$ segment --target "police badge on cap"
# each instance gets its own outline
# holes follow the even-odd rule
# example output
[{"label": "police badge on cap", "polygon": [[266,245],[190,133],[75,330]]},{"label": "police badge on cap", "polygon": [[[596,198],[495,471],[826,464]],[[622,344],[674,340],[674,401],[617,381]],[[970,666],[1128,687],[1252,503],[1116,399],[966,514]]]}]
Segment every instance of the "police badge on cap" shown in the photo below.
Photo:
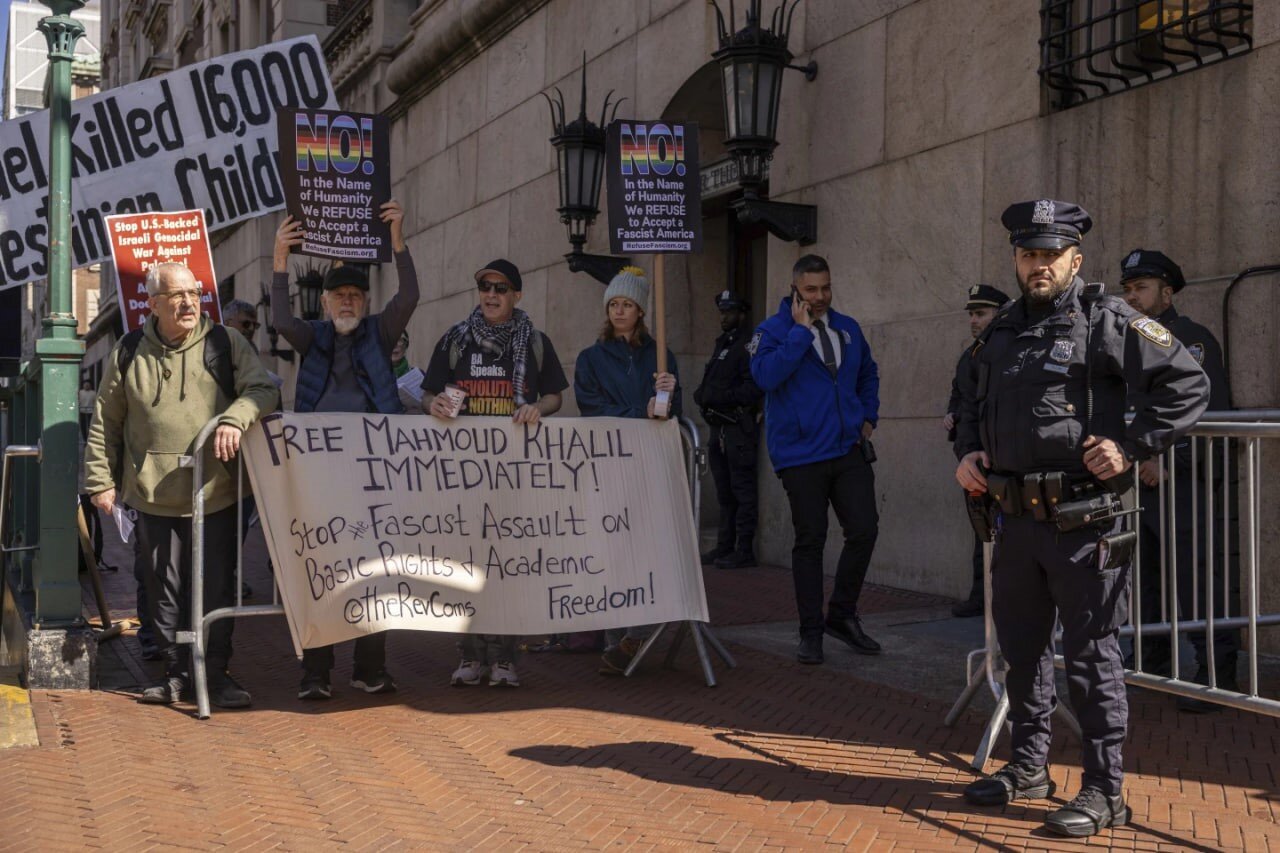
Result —
[{"label": "police badge on cap", "polygon": [[1181,269],[1176,263],[1162,252],[1135,248],[1121,263],[1121,283],[1139,278],[1152,277],[1166,281],[1176,294],[1187,285]]},{"label": "police badge on cap", "polygon": [[1009,206],[1002,215],[1001,222],[1010,233],[1010,241],[1014,246],[1031,249],[1062,249],[1079,244],[1083,236],[1092,227],[1092,219],[1084,209],[1074,203],[1048,199],[1042,199],[1017,203]]},{"label": "police badge on cap", "polygon": [[715,300],[718,309],[723,312],[732,310],[747,311],[749,307],[748,303],[743,299],[729,290],[724,290],[717,295]]},{"label": "police badge on cap", "polygon": [[997,288],[984,284],[976,284],[969,288],[965,311],[991,307],[999,308],[1009,301],[1009,297]]}]

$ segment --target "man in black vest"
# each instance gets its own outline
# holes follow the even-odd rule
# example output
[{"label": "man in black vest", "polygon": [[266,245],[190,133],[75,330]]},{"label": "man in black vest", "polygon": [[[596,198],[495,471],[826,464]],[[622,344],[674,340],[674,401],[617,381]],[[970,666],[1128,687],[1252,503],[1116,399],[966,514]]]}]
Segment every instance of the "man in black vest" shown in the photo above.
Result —
[{"label": "man in black vest", "polygon": [[[1231,483],[1233,470],[1223,471],[1220,442],[1214,442],[1213,479],[1206,476],[1205,446],[1201,446],[1199,470],[1192,472],[1191,439],[1183,439],[1174,445],[1175,475],[1171,484],[1165,471],[1167,496],[1172,488],[1174,534],[1168,556],[1176,568],[1177,605],[1180,619],[1203,618],[1209,598],[1206,577],[1212,573],[1213,616],[1223,618],[1222,514],[1224,472]],[[1125,300],[1134,310],[1156,320],[1181,342],[1201,366],[1210,382],[1209,411],[1223,411],[1230,408],[1230,391],[1220,344],[1208,329],[1175,310],[1173,297],[1187,285],[1181,268],[1160,251],[1135,249],[1121,262],[1121,282]],[[1169,602],[1169,579],[1162,586],[1160,494],[1161,464],[1150,459],[1139,466],[1142,532],[1141,617],[1143,622],[1169,621],[1162,617],[1161,589]],[[1238,691],[1236,676],[1239,630],[1214,631],[1215,685],[1227,690]],[[1168,636],[1143,636],[1143,671],[1170,675],[1172,657]],[[1238,530],[1229,526],[1230,580],[1227,601],[1229,611],[1238,615]],[[1205,631],[1192,632],[1189,637],[1197,653],[1198,667],[1194,680],[1207,685],[1209,674]],[[1220,710],[1221,705],[1180,697],[1176,703],[1182,711],[1201,712]],[[1208,493],[1215,493],[1215,519],[1206,517]],[[1208,554],[1206,528],[1211,524],[1217,546]],[[1193,484],[1200,495],[1193,513]],[[1192,548],[1198,530],[1198,555]],[[1199,614],[1195,608],[1198,585]],[[1239,519],[1233,510],[1231,521]]]},{"label": "man in black vest", "polygon": [[710,428],[709,459],[720,510],[720,521],[716,548],[702,556],[702,563],[725,569],[749,568],[755,565],[754,544],[758,510],[757,489],[758,424],[757,407],[763,395],[750,374],[748,303],[727,289],[716,297],[722,333],[716,341],[712,357],[705,367],[703,380],[693,396]]},{"label": "man in black vest", "polygon": [[[381,220],[389,224],[399,283],[398,291],[379,314],[367,316],[369,281],[362,268],[350,265],[330,268],[324,277],[323,305],[327,319],[307,322],[291,315],[288,266],[290,248],[302,244],[304,237],[302,222],[287,216],[277,232],[273,262],[272,315],[274,326],[301,356],[294,405],[296,412],[354,412],[403,414],[389,355],[405,330],[419,300],[419,287],[414,264],[403,238],[403,210],[394,199],[382,205]],[[385,633],[379,632],[356,639],[351,686],[367,693],[393,692],[397,686],[385,667]],[[300,699],[317,700],[331,697],[330,672],[334,663],[333,645],[303,650],[303,676],[298,695]]]}]

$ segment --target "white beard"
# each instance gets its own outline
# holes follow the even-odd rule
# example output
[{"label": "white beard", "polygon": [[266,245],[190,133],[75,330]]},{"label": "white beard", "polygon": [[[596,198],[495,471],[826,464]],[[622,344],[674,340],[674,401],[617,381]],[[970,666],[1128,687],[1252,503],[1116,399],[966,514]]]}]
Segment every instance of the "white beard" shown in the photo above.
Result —
[{"label": "white beard", "polygon": [[355,317],[335,317],[333,320],[336,330],[339,334],[346,335],[353,333],[359,327],[360,319]]}]

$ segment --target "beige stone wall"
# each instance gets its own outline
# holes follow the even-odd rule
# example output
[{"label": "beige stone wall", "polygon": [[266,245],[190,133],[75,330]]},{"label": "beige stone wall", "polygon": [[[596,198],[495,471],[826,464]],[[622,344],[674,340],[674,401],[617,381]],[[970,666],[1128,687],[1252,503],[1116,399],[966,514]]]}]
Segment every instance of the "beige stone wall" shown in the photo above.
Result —
[{"label": "beige stone wall", "polygon": [[[1120,258],[1135,245],[1169,250],[1195,282],[1180,304],[1216,331],[1225,281],[1244,266],[1279,261],[1280,177],[1273,151],[1280,126],[1280,9],[1257,3],[1252,54],[1057,114],[1043,115],[1038,68],[1038,5],[1021,0],[803,0],[792,43],[801,63],[815,58],[822,68],[815,83],[789,73],[784,84],[781,139],[770,182],[773,198],[818,205],[820,241],[813,248],[833,263],[837,306],[862,322],[881,368],[883,417],[877,437],[881,535],[870,577],[875,582],[957,596],[967,591],[970,535],[952,474],[955,464],[939,423],[956,359],[968,336],[962,306],[968,285],[985,280],[1013,292],[1010,250],[997,218],[1012,201],[1046,196],[1079,200],[1098,222],[1085,247],[1085,276],[1114,282]],[[576,107],[579,65],[585,50],[592,112],[609,89],[628,100],[622,115],[658,116],[715,50],[714,13],[703,0],[447,0],[421,3],[401,24],[410,37],[398,42],[385,63],[367,63],[338,89],[346,107],[374,105],[392,112],[395,193],[406,202],[409,238],[420,272],[424,299],[412,324],[412,359],[425,366],[433,341],[473,306],[472,272],[492,257],[509,256],[526,274],[524,306],[552,338],[568,370],[602,319],[599,283],[569,272],[560,258],[569,246],[555,214],[556,186],[548,114],[539,93],[559,87]],[[705,253],[670,262],[669,335],[692,392],[717,328],[710,298],[724,283],[725,222],[722,214],[708,222]],[[1232,314],[1233,377],[1238,405],[1280,405],[1275,284],[1262,280],[1242,286]],[[791,545],[789,511],[762,449],[762,557],[786,565]],[[769,239],[769,310],[784,294],[799,246]],[[607,252],[602,220],[592,231],[588,251]],[[827,556],[833,568],[840,537],[832,533]],[[456,26],[469,27],[465,39],[449,41]],[[1274,513],[1264,539],[1276,540]]]}]

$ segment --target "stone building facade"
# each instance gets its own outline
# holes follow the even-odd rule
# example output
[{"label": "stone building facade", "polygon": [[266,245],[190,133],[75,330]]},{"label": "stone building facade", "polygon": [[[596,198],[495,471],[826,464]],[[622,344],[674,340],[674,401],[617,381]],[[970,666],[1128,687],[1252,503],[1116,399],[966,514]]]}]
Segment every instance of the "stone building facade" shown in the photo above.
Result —
[{"label": "stone building facade", "polygon": [[[1049,196],[1079,201],[1097,222],[1084,247],[1086,279],[1117,282],[1120,259],[1133,247],[1162,248],[1180,262],[1192,283],[1178,305],[1220,334],[1226,284],[1241,269],[1280,261],[1280,175],[1273,152],[1280,129],[1280,6],[1257,2],[1245,24],[1251,43],[1233,42],[1203,67],[1063,108],[1061,93],[1041,79],[1042,40],[1042,8],[1069,16],[1102,4],[1047,0],[800,0],[790,45],[799,63],[819,63],[815,81],[788,72],[783,83],[779,140],[768,187],[771,199],[817,205],[819,241],[806,249],[737,223],[729,210],[735,187],[718,187],[704,196],[704,253],[668,259],[668,331],[691,394],[718,329],[713,295],[729,286],[750,298],[758,321],[787,293],[792,262],[804,251],[817,251],[832,262],[836,307],[855,316],[867,333],[882,373],[877,478],[881,532],[870,580],[955,597],[968,590],[969,533],[941,420],[955,361],[969,337],[962,306],[969,285],[985,281],[1015,294],[1011,254],[998,214],[1012,201]],[[321,35],[341,106],[391,116],[394,192],[406,205],[406,231],[421,277],[423,299],[411,326],[411,361],[425,366],[433,342],[474,305],[473,271],[495,256],[510,257],[525,275],[524,307],[552,339],[570,374],[577,352],[591,344],[602,319],[601,284],[566,267],[549,115],[542,94],[560,88],[575,106],[584,56],[591,112],[609,92],[626,99],[623,116],[699,121],[705,165],[724,157],[715,9],[702,0],[295,0],[104,0],[103,27],[109,86],[160,70],[166,50],[172,64],[310,31]],[[1280,405],[1280,311],[1273,277],[1259,276],[1237,287],[1230,303],[1230,354],[1236,406]],[[230,292],[254,302],[268,276],[274,217],[214,234],[215,263]],[[787,565],[791,543],[788,507],[762,447],[760,556]],[[1275,511],[1268,510],[1261,553],[1280,547]],[[590,232],[588,252],[607,253],[603,215]],[[1103,86],[1114,86],[1123,49],[1101,63]],[[388,298],[395,275],[374,275],[374,306]],[[1140,19],[1158,4],[1115,0]],[[138,46],[164,19],[165,38]],[[289,404],[293,367],[280,362]],[[1276,506],[1274,485],[1263,486],[1263,506]],[[833,534],[827,556],[832,567],[840,544]],[[766,19],[779,0],[765,0]]]},{"label": "stone building facade", "polygon": [[[1163,248],[1177,259],[1193,283],[1178,304],[1220,334],[1226,283],[1245,267],[1279,262],[1280,173],[1272,153],[1280,124],[1280,7],[1258,2],[1247,25],[1253,46],[1201,68],[1059,110],[1040,75],[1041,4],[1018,0],[801,0],[790,45],[799,63],[819,62],[816,81],[789,72],[783,86],[779,146],[771,168],[770,198],[817,205],[819,240],[807,249],[732,223],[723,197],[705,200],[705,253],[669,259],[668,333],[691,390],[717,331],[712,295],[730,285],[752,297],[757,320],[787,293],[791,264],[805,250],[823,254],[832,262],[836,304],[863,324],[880,367],[882,399],[877,490],[882,527],[870,580],[955,597],[967,591],[968,529],[952,474],[955,463],[940,423],[955,362],[968,337],[963,308],[967,286],[984,281],[1016,294],[1010,249],[998,215],[1012,201],[1043,197],[1077,200],[1097,221],[1084,247],[1086,279],[1117,282],[1120,260],[1133,247]],[[422,278],[424,300],[413,322],[412,360],[425,364],[433,341],[474,304],[471,272],[493,256],[509,256],[525,273],[524,307],[553,340],[569,371],[577,352],[592,343],[602,313],[600,284],[565,267],[566,237],[557,217],[557,179],[544,91],[577,92],[585,52],[590,107],[597,110],[607,91],[628,99],[622,113],[637,118],[677,118],[701,122],[705,163],[720,157],[724,122],[713,52],[718,48],[715,11],[705,0],[408,0],[361,4],[325,41],[340,104],[392,116],[394,192],[407,203],[407,229]],[[1232,374],[1236,406],[1275,406],[1280,400],[1280,312],[1273,277],[1242,283],[1231,301]],[[785,566],[791,545],[788,505],[762,451],[760,556]],[[591,231],[588,251],[607,252],[603,216]],[[1279,544],[1274,516],[1264,534],[1263,553]],[[833,566],[840,540],[832,535],[827,556]]]}]

